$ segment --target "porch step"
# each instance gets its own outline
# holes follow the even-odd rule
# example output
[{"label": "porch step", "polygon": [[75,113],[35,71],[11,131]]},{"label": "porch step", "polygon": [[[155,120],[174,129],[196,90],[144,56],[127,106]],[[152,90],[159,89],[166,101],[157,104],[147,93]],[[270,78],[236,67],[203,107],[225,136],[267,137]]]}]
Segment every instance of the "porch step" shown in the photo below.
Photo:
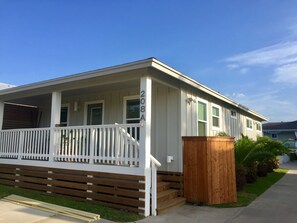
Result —
[{"label": "porch step", "polygon": [[168,201],[158,203],[157,212],[158,214],[165,213],[165,212],[182,205],[186,203],[186,199],[182,197],[177,197],[175,198],[170,200],[166,200]]},{"label": "porch step", "polygon": [[164,191],[168,190],[169,188],[170,190],[170,183],[168,182],[161,181],[157,183],[157,191],[158,193]]},{"label": "porch step", "polygon": [[162,202],[164,202],[178,197],[178,190],[172,189],[167,189],[169,190],[162,191],[158,193],[157,194],[157,200],[158,204]]}]

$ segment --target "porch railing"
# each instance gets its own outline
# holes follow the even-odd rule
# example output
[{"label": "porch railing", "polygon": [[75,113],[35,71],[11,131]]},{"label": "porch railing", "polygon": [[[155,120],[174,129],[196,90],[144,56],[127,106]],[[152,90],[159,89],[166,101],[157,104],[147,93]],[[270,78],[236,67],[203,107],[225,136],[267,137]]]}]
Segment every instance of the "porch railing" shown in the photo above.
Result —
[{"label": "porch railing", "polygon": [[49,139],[50,132],[50,128],[40,128],[38,129],[28,129],[10,130],[6,130],[0,131],[0,158],[18,159],[37,160],[48,160],[49,156],[49,145],[50,137]]},{"label": "porch railing", "polygon": [[139,165],[139,143],[137,139],[139,139],[139,124],[118,124],[114,125],[83,126],[77,127],[64,127],[55,129],[55,133],[56,139],[54,157],[54,161],[79,162],[86,163],[122,165],[137,166]]},{"label": "porch railing", "polygon": [[0,131],[0,158],[27,160],[39,160],[48,161],[50,156],[53,156],[53,160],[59,162],[71,162],[97,164],[104,164],[128,166],[139,166],[139,130],[140,124],[118,124],[114,125],[83,126],[73,127],[58,127],[54,129],[54,134],[53,153],[50,155],[50,128],[27,129],[9,130],[4,130]]}]

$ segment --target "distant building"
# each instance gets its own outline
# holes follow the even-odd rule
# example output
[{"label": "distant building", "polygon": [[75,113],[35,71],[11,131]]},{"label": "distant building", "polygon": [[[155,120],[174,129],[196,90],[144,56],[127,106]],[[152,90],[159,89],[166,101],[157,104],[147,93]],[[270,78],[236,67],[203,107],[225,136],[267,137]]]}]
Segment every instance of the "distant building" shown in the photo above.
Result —
[{"label": "distant building", "polygon": [[262,125],[263,127],[263,132],[264,136],[267,136],[271,138],[272,139],[283,141],[290,140],[295,142],[295,146],[297,147],[297,119],[296,121],[288,122],[276,122],[266,123]]},{"label": "distant building", "polygon": [[12,85],[4,83],[0,83],[0,90],[8,88],[15,87],[15,85]]}]

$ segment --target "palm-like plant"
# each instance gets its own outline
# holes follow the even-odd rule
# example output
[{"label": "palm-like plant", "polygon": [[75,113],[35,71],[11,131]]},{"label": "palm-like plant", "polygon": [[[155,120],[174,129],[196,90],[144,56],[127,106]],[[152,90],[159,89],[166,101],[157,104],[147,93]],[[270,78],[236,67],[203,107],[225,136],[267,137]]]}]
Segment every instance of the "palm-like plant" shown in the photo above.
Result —
[{"label": "palm-like plant", "polygon": [[[265,176],[268,170],[272,171],[274,167],[277,162],[276,157],[285,153],[289,152],[288,148],[284,146],[282,142],[273,140],[267,137],[258,137],[256,141],[253,140],[242,134],[240,139],[235,142],[235,157],[237,177],[237,183],[238,187],[242,187],[241,185],[245,183],[240,181],[246,180],[250,183],[254,182],[257,178],[257,174],[260,176]],[[243,179],[242,175],[245,175],[245,179]]]}]

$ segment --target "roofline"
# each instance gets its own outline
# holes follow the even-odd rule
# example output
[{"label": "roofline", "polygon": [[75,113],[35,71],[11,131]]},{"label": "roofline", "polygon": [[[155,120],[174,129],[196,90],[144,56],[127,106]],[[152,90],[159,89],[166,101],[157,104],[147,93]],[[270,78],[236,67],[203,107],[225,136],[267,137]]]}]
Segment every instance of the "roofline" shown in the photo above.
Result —
[{"label": "roofline", "polygon": [[[31,90],[39,88],[48,87],[54,85],[62,84],[74,81],[78,81],[95,77],[103,76],[115,73],[123,72],[125,71],[144,68],[151,66],[152,57],[147,59],[141,60],[133,62],[112,66],[105,68],[74,74],[47,80],[33,83],[19,86],[0,90],[0,96],[3,95],[15,93],[23,91]],[[100,73],[98,76],[98,72]]]},{"label": "roofline", "polygon": [[293,131],[297,131],[297,129],[279,129],[267,130],[263,129],[263,132],[282,132]]},{"label": "roofline", "polygon": [[251,110],[237,102],[218,92],[211,89],[200,83],[180,72],[165,64],[154,58],[153,57],[153,62],[152,66],[157,69],[161,70],[182,81],[194,87],[223,101],[234,106],[251,114],[260,118],[264,121],[268,121],[268,118],[252,110]]},{"label": "roofline", "polygon": [[95,70],[80,73],[52,79],[48,80],[25,85],[10,88],[6,89],[0,90],[0,96],[3,96],[7,94],[11,94],[45,87],[49,87],[53,85],[57,85],[67,83],[69,82],[82,80],[95,77],[108,75],[110,74],[122,72],[137,69],[152,67],[161,71],[200,90],[215,97],[244,111],[258,117],[264,121],[268,121],[268,118],[256,112],[251,110],[244,106],[225,96],[220,93],[213,90],[198,82],[182,73],[167,65],[161,62],[155,58],[149,58],[147,59],[141,60],[123,64]]}]

